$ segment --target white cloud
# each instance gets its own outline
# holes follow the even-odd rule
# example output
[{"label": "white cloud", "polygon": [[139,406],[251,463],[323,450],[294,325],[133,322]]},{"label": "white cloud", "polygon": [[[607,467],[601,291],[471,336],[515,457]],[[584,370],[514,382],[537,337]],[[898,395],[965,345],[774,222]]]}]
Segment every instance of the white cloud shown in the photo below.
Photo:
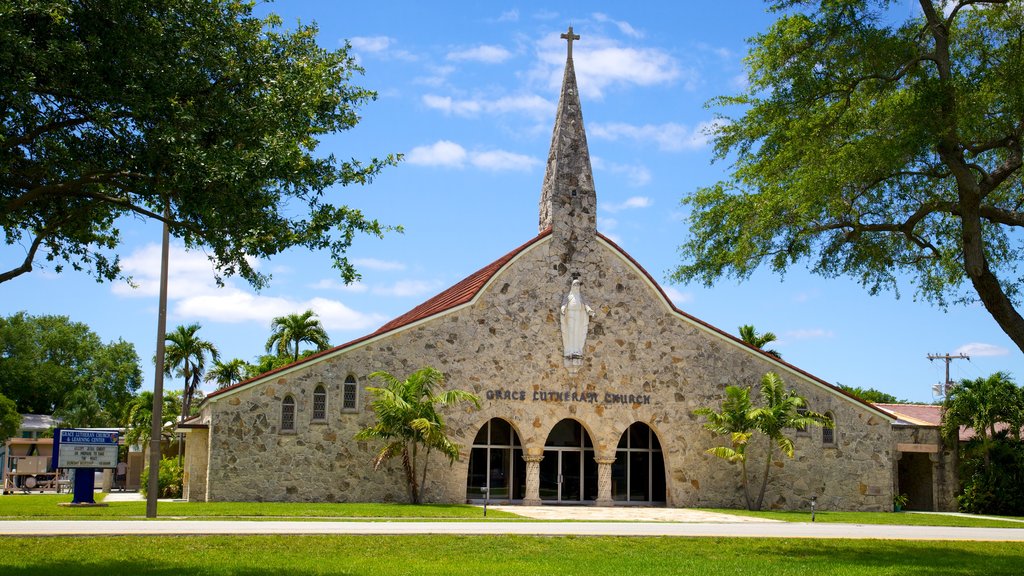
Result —
[{"label": "white cloud", "polygon": [[410,297],[427,295],[437,293],[443,286],[438,280],[401,280],[389,286],[374,287],[373,293],[381,295],[400,297]]},{"label": "white cloud", "polygon": [[613,24],[617,27],[622,34],[638,39],[643,38],[644,34],[631,26],[628,22],[615,20],[602,13],[594,13],[592,16],[595,21]]},{"label": "white cloud", "polygon": [[591,156],[592,167],[596,170],[606,171],[616,174],[622,174],[626,176],[628,186],[635,188],[644,186],[651,182],[652,177],[650,171],[645,166],[633,164],[622,164],[605,161],[602,157]]},{"label": "white cloud", "polygon": [[[317,312],[326,328],[352,330],[374,327],[386,321],[387,317],[376,314],[366,314],[352,309],[339,302],[321,298],[306,300],[260,295],[243,290],[227,279],[223,288],[215,285],[213,267],[205,255],[199,252],[189,252],[180,246],[172,246],[169,258],[168,299],[172,304],[172,314],[184,318],[228,323],[253,322],[268,324],[274,317],[311,309]],[[122,261],[123,270],[134,278],[138,288],[134,289],[124,284],[113,284],[111,288],[115,295],[129,297],[154,297],[158,294],[160,253],[160,245],[152,244],[138,249]]]},{"label": "white cloud", "polygon": [[451,141],[442,140],[430,145],[414,147],[405,157],[405,161],[409,164],[427,166],[462,167],[467,157],[467,152],[463,147]]},{"label": "white cloud", "polygon": [[694,299],[692,293],[683,292],[671,286],[667,287],[663,287],[664,292],[677,307],[690,302]]},{"label": "white cloud", "polygon": [[[580,91],[586,97],[601,98],[605,90],[612,86],[623,85],[651,86],[682,81],[687,90],[695,90],[697,76],[695,71],[681,66],[669,53],[657,48],[644,48],[626,47],[609,38],[591,35],[586,40],[573,45],[575,70]],[[564,71],[566,48],[558,33],[551,33],[542,38],[538,44],[538,63],[528,76],[532,79],[537,80],[555,91],[560,87]]]},{"label": "white cloud", "polygon": [[656,144],[660,150],[669,151],[696,150],[708,146],[712,134],[722,125],[722,121],[716,120],[702,122],[692,129],[680,124],[675,123],[635,125],[620,122],[606,123],[595,123],[589,126],[587,132],[594,137],[614,141],[621,139],[633,140],[641,143],[652,142]]},{"label": "white cloud", "polygon": [[341,281],[334,279],[322,279],[307,286],[310,288],[320,290],[330,290],[351,293],[364,293],[369,289],[364,283],[358,282],[347,284]]},{"label": "white cloud", "polygon": [[431,145],[415,147],[406,156],[406,161],[411,164],[425,166],[437,166],[453,168],[463,168],[468,163],[477,168],[495,171],[515,170],[520,171],[530,170],[541,162],[536,159],[528,156],[502,150],[480,151],[469,152],[461,145],[448,141],[442,140]]},{"label": "white cloud", "polygon": [[975,342],[962,345],[953,352],[956,354],[964,354],[968,356],[976,356],[980,357],[989,356],[1004,356],[1009,354],[1009,350],[1000,346],[984,343]]},{"label": "white cloud", "polygon": [[614,229],[618,226],[618,222],[616,219],[612,218],[598,216],[596,219],[597,228],[603,231],[606,231]]},{"label": "white cloud", "polygon": [[833,331],[820,328],[813,328],[809,329],[801,329],[789,331],[786,332],[786,336],[794,340],[812,340],[829,339],[834,337],[834,333]]},{"label": "white cloud", "polygon": [[364,52],[381,52],[387,50],[394,40],[386,36],[374,36],[370,37],[354,37],[348,40],[354,49]]},{"label": "white cloud", "polygon": [[448,60],[457,61],[473,61],[492,64],[500,63],[512,57],[512,53],[508,50],[501,46],[491,45],[482,45],[458,51],[449,52],[446,57]]},{"label": "white cloud", "polygon": [[519,21],[519,13],[517,9],[513,9],[504,12],[498,17],[497,22],[515,22]]},{"label": "white cloud", "polygon": [[610,203],[606,205],[602,205],[603,209],[610,212],[617,212],[628,209],[646,208],[652,205],[652,201],[650,198],[641,196],[634,196],[618,204]]},{"label": "white cloud", "polygon": [[350,260],[358,268],[370,269],[380,271],[400,271],[406,269],[406,265],[400,262],[388,261],[371,258],[358,258]]},{"label": "white cloud", "polygon": [[474,99],[454,99],[449,96],[442,96],[431,94],[427,94],[422,97],[423,103],[429,108],[439,110],[446,114],[451,114],[467,117],[471,117],[483,114],[506,114],[519,113],[528,115],[532,117],[548,117],[554,114],[555,104],[537,95],[529,94],[502,97],[497,99],[478,98]]},{"label": "white cloud", "polygon": [[495,171],[511,170],[522,171],[528,171],[534,166],[540,164],[540,161],[532,157],[505,151],[497,150],[477,153],[473,153],[470,160],[473,165],[479,168]]}]

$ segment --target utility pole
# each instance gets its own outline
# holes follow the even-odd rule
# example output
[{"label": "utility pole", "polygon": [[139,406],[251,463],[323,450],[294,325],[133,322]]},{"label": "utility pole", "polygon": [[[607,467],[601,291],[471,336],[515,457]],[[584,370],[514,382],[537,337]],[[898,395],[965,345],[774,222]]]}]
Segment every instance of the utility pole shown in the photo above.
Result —
[{"label": "utility pole", "polygon": [[940,397],[945,397],[948,393],[953,384],[950,378],[950,365],[953,360],[962,359],[971,360],[966,354],[951,355],[947,353],[943,355],[937,354],[928,354],[927,357],[930,361],[940,359],[945,361],[945,380],[941,387],[940,393],[936,395]]}]

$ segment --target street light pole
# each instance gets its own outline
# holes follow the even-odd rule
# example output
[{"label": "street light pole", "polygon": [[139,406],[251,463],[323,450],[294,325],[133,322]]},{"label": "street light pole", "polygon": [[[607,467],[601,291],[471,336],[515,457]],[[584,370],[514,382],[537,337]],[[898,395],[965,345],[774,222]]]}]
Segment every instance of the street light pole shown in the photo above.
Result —
[{"label": "street light pole", "polygon": [[166,327],[169,244],[170,201],[168,197],[164,209],[164,219],[162,231],[161,266],[158,312],[158,319],[152,415],[146,514],[146,518],[157,518],[157,501],[159,489],[159,472],[161,456],[162,406]]}]

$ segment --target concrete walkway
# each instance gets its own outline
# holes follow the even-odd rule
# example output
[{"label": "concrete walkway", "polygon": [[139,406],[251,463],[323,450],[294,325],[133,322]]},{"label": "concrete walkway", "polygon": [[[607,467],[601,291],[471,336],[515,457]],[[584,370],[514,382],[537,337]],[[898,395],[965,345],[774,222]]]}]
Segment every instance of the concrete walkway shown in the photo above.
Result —
[{"label": "concrete walkway", "polygon": [[465,522],[459,521],[437,522],[293,521],[224,521],[214,520],[116,521],[34,520],[30,521],[0,521],[0,535],[8,536],[107,535],[213,535],[268,534],[286,535],[307,534],[403,535],[416,534],[479,535],[610,536],[735,537],[768,538],[822,538],[920,540],[1024,541],[1024,530],[1019,529],[805,523],[746,522],[736,523],[618,522]]}]

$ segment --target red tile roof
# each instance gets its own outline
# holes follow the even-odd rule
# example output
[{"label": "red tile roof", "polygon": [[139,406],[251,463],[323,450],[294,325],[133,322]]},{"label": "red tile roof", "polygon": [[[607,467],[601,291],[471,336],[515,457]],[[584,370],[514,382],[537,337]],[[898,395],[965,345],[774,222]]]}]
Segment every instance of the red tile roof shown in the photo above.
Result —
[{"label": "red tile roof", "polygon": [[[447,311],[471,301],[495,274],[522,252],[551,234],[549,227],[537,236],[449,288],[406,313],[390,321],[372,333],[328,350],[309,356],[294,363],[211,393],[204,400],[215,397],[255,381],[330,354]],[[715,333],[785,366],[791,370],[831,389],[837,393],[868,407],[888,417],[895,418],[883,408],[868,403],[813,375],[748,344],[742,340],[678,309],[660,286],[641,265],[613,241],[598,232],[597,236],[607,243],[637,268],[658,291],[674,312]]]}]

